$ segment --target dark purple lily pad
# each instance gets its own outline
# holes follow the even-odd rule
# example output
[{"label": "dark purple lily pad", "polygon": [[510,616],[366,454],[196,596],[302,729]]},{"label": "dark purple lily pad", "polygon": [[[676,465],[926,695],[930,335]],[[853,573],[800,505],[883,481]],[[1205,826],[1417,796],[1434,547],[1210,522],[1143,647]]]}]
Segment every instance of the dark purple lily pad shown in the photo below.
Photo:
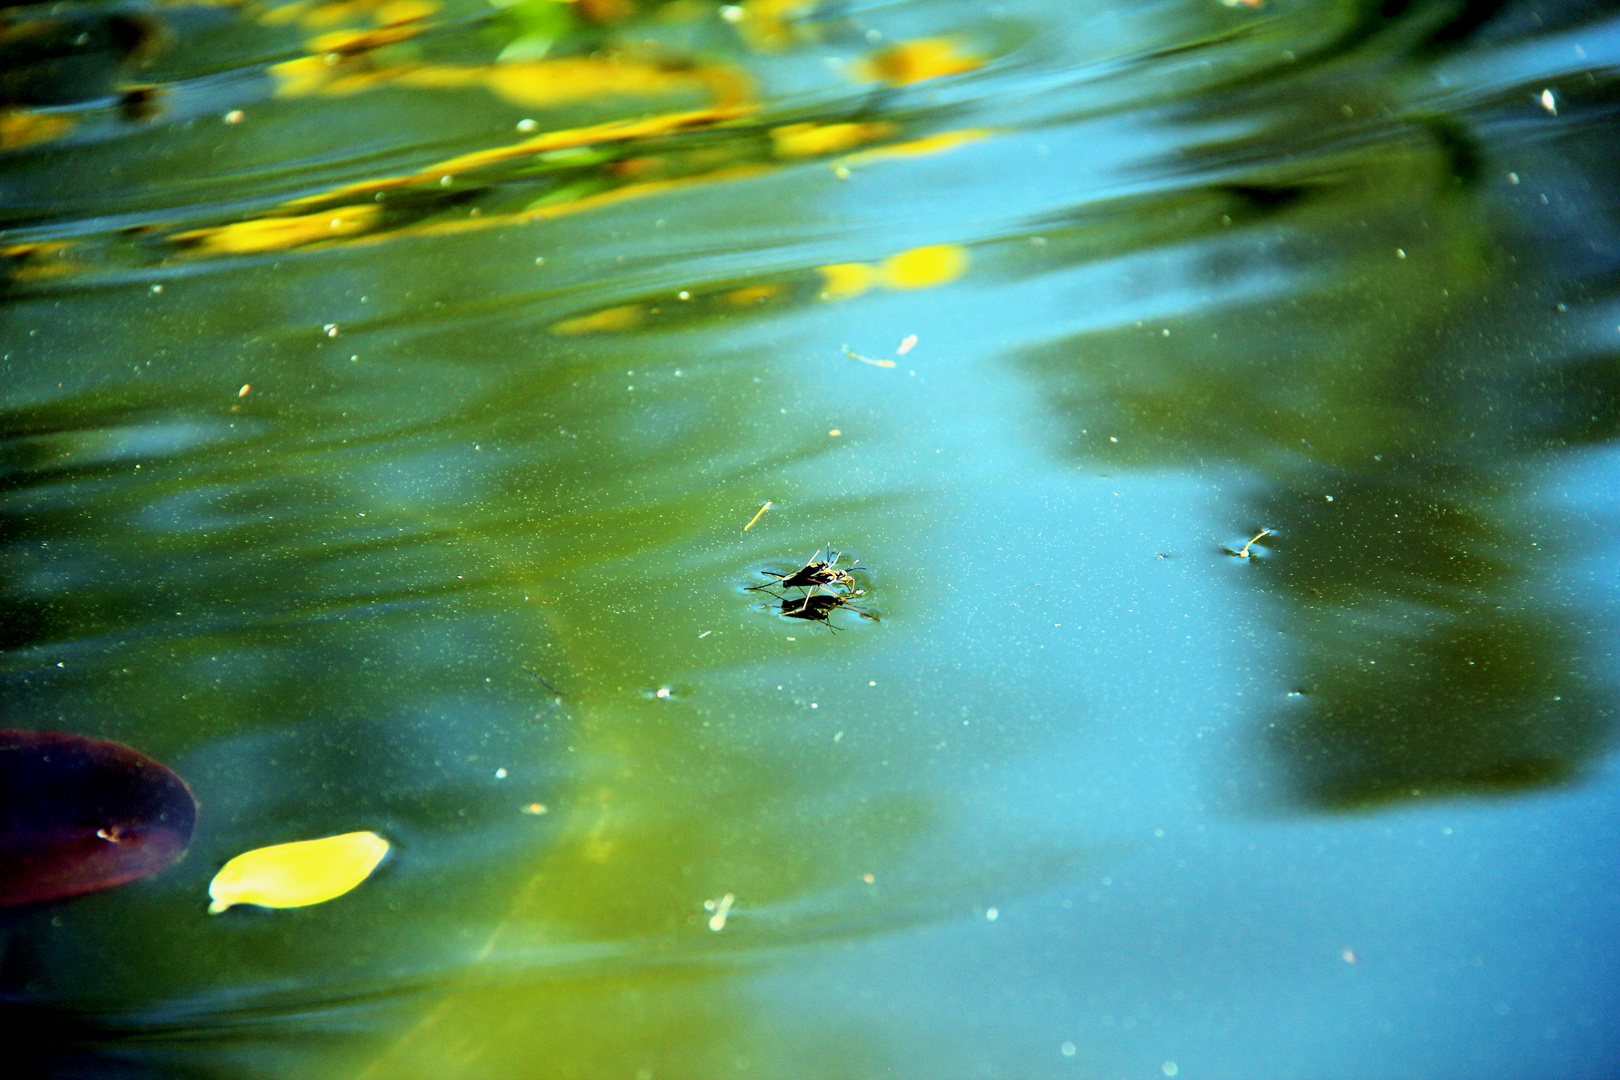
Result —
[{"label": "dark purple lily pad", "polygon": [[64,898],[111,887],[154,873],[178,859],[189,845],[196,819],[197,803],[184,782],[167,767],[125,746],[66,734],[0,730],[0,906]]}]

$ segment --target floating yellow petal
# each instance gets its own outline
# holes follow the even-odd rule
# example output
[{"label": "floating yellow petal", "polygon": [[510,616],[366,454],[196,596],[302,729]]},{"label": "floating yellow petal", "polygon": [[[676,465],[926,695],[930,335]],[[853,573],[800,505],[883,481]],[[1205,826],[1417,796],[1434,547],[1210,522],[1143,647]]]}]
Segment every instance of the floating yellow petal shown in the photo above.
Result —
[{"label": "floating yellow petal", "polygon": [[319,839],[287,843],[250,850],[228,861],[210,883],[210,913],[219,913],[238,903],[277,908],[298,907],[321,903],[347,893],[366,880],[390,849],[389,841],[370,831],[359,831]]}]

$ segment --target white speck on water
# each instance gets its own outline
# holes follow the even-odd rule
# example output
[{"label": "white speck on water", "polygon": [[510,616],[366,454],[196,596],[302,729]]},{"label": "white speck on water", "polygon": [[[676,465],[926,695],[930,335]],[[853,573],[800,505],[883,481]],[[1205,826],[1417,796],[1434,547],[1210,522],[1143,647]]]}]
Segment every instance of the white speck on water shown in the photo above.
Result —
[{"label": "white speck on water", "polygon": [[1543,109],[1551,115],[1557,116],[1557,103],[1552,90],[1548,88],[1542,91],[1539,97],[1539,101]]},{"label": "white speck on water", "polygon": [[339,332],[339,325],[335,323],[328,323],[323,326],[324,333],[330,338],[335,338]]},{"label": "white speck on water", "polygon": [[538,125],[534,119],[529,118],[525,118],[517,121],[516,128],[521,132],[531,132],[537,129]]},{"label": "white speck on water", "polygon": [[985,915],[986,920],[992,922],[996,921],[999,917],[999,908],[991,907],[986,910]]},{"label": "white speck on water", "polygon": [[1075,1044],[1069,1041],[1064,1041],[1060,1047],[1061,1053],[1066,1057],[1073,1057],[1077,1051]]},{"label": "white speck on water", "polygon": [[718,900],[705,900],[704,909],[714,913],[707,923],[712,931],[718,932],[724,929],[735,898],[733,894],[728,893]]},{"label": "white speck on water", "polygon": [[662,699],[669,699],[672,695],[672,690],[668,687],[660,687],[655,692],[655,697]]},{"label": "white speck on water", "polygon": [[1177,1063],[1173,1061],[1165,1061],[1161,1067],[1162,1072],[1168,1077],[1173,1077],[1177,1075],[1179,1071]]},{"label": "white speck on water", "polygon": [[495,769],[494,775],[496,779],[505,779],[508,775],[508,770],[503,767]]}]

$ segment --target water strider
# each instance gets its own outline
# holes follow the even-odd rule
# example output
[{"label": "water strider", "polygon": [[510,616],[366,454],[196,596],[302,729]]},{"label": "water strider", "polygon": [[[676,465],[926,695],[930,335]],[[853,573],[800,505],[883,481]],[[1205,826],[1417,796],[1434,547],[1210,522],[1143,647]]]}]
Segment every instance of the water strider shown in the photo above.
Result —
[{"label": "water strider", "polygon": [[841,552],[831,551],[829,559],[823,560],[816,557],[820,555],[819,549],[803,567],[788,574],[765,570],[759,572],[776,580],[760,585],[750,586],[751,590],[768,588],[772,586],[805,590],[829,589],[835,586],[841,587],[847,596],[856,594],[856,582],[849,571],[865,569],[857,566],[842,569],[836,565],[842,556]]}]

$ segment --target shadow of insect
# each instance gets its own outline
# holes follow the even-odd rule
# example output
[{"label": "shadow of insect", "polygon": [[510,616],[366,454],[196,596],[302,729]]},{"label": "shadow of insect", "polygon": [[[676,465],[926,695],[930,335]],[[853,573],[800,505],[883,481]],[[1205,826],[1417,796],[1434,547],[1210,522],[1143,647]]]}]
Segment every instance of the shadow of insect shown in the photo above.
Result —
[{"label": "shadow of insect", "polygon": [[780,612],[784,617],[824,623],[830,630],[837,632],[829,617],[833,611],[842,608],[847,608],[872,621],[880,621],[877,616],[853,604],[844,596],[828,593],[818,593],[799,597],[782,598]]}]

